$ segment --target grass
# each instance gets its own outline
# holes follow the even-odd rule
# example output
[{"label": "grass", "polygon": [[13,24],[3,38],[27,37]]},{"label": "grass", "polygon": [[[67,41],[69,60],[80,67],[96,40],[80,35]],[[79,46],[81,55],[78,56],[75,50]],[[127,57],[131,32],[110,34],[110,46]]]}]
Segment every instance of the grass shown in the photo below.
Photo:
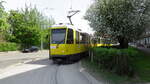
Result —
[{"label": "grass", "polygon": [[[130,56],[131,54],[132,58],[133,56],[132,61],[133,59],[132,64],[135,71],[135,76],[133,77],[124,76],[120,76],[116,74],[101,67],[96,63],[98,62],[93,61],[95,62],[90,62],[90,60],[91,59],[87,58],[82,61],[83,66],[87,68],[89,72],[93,74],[95,77],[99,79],[99,78],[105,81],[106,82],[111,82],[111,84],[130,84],[141,83],[145,83],[150,82],[150,54],[146,54],[143,52],[135,48],[131,48],[131,47],[128,49],[124,50],[124,51],[129,53]],[[104,50],[105,52],[105,49]]]}]

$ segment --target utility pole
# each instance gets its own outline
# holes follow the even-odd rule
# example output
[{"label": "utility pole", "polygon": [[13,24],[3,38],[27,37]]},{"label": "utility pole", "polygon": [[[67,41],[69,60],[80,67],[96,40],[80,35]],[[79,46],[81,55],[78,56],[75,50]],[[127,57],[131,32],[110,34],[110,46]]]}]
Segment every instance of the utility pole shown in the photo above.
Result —
[{"label": "utility pole", "polygon": [[68,16],[67,17],[69,20],[71,25],[73,25],[71,18],[73,16],[79,12],[81,11],[79,10],[72,10],[68,12]]},{"label": "utility pole", "polygon": [[42,27],[41,25],[41,33],[42,31],[41,38],[41,50],[43,50],[43,28],[42,30],[43,26],[41,23]]},{"label": "utility pole", "polygon": [[[42,51],[43,49],[43,29],[45,29],[47,25],[48,24],[42,23],[40,25],[42,34],[41,37],[41,47],[40,45],[41,49]],[[43,11],[48,10],[54,10],[54,8],[47,8],[47,7],[43,9]]]}]

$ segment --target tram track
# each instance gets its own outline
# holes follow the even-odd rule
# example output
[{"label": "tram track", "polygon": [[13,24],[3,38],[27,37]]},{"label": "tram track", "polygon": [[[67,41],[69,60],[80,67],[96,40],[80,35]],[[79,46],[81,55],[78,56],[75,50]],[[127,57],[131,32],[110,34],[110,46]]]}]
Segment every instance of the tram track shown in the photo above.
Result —
[{"label": "tram track", "polygon": [[60,65],[55,65],[57,66],[56,69],[54,77],[55,75],[55,84],[59,84],[58,81],[59,81],[58,78],[58,73]]}]

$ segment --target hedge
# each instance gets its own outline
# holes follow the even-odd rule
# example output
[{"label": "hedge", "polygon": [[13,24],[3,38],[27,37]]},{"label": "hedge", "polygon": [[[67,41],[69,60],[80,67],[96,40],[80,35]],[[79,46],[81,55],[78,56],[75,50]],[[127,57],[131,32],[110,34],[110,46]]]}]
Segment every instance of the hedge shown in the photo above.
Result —
[{"label": "hedge", "polygon": [[0,52],[9,51],[15,51],[19,49],[19,45],[15,44],[17,43],[6,42],[2,42],[4,43],[0,43]]},{"label": "hedge", "polygon": [[109,48],[93,48],[92,50],[94,54],[94,61],[96,61],[97,62],[99,66],[112,72],[116,73],[120,75],[124,75],[133,76],[134,74],[134,64],[132,63],[136,57],[142,55],[139,51],[138,53],[138,50],[134,48],[123,49]]}]

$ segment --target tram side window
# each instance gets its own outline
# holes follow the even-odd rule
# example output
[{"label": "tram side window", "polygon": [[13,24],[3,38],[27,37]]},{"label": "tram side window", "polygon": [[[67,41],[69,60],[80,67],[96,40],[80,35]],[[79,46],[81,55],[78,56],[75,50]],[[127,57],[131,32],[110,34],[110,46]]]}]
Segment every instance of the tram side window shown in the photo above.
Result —
[{"label": "tram side window", "polygon": [[76,32],[76,44],[79,44],[79,32]]},{"label": "tram side window", "polygon": [[67,42],[67,44],[73,44],[74,43],[73,38],[73,30],[72,29],[68,29]]},{"label": "tram side window", "polygon": [[86,39],[83,34],[81,34],[80,41],[81,44],[85,44],[85,39]]},{"label": "tram side window", "polygon": [[80,44],[84,44],[83,38],[84,39],[82,34],[80,32]]},{"label": "tram side window", "polygon": [[81,33],[80,43],[83,44],[87,44],[88,42],[88,37],[84,34]]}]

